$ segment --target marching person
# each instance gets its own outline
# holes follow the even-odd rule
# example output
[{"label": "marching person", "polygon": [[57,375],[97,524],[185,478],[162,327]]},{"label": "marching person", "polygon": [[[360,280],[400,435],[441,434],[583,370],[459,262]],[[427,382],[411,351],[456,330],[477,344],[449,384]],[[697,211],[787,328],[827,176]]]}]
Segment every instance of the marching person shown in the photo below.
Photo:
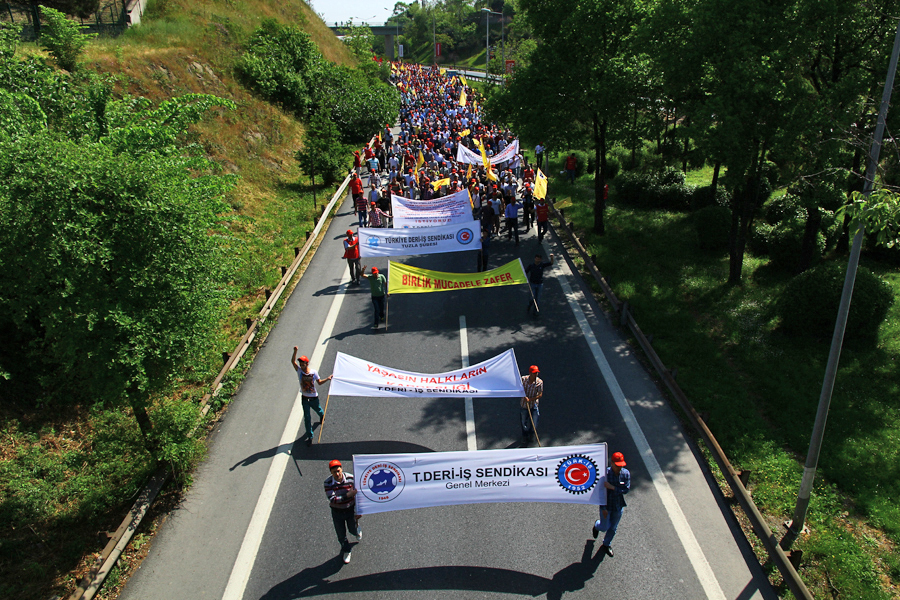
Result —
[{"label": "marching person", "polygon": [[366,265],[363,265],[361,276],[367,279],[370,285],[371,297],[374,308],[374,324],[372,330],[378,330],[380,320],[385,320],[385,298],[387,295],[387,282],[385,276],[380,274],[378,268],[372,267],[370,276],[366,274]]},{"label": "marching person", "polygon": [[536,203],[535,210],[538,238],[539,243],[542,243],[544,235],[547,234],[549,225],[549,206],[544,198],[540,198]]},{"label": "marching person", "polygon": [[523,443],[528,443],[534,435],[540,416],[538,405],[543,392],[543,381],[538,377],[539,369],[536,365],[529,366],[529,374],[521,377],[523,387],[526,395],[520,400],[520,416],[523,439]]},{"label": "marching person", "polygon": [[314,410],[319,417],[320,425],[324,417],[324,412],[321,407],[315,385],[321,385],[332,379],[333,375],[320,379],[318,372],[309,368],[309,359],[304,355],[297,358],[298,347],[294,345],[291,363],[298,375],[300,383],[301,399],[304,416],[304,421],[306,432],[306,446],[312,446],[312,426],[310,409]]},{"label": "marching person", "polygon": [[518,216],[518,212],[521,205],[516,198],[514,194],[507,205],[504,211],[507,228],[507,239],[510,240],[515,236],[515,244],[519,245]]},{"label": "marching person", "polygon": [[604,484],[607,491],[607,503],[600,506],[600,518],[595,521],[592,530],[593,538],[597,538],[600,531],[606,531],[600,550],[612,558],[614,554],[610,546],[615,535],[626,504],[624,497],[630,490],[631,479],[629,470],[625,468],[626,464],[622,452],[616,452],[611,455],[612,463],[607,469]]},{"label": "marching person", "polygon": [[539,299],[543,284],[543,271],[553,265],[554,261],[554,254],[549,254],[550,262],[542,262],[542,254],[536,254],[533,263],[528,265],[525,269],[526,276],[527,276],[531,287],[533,298],[533,303],[529,303],[528,310],[530,312],[533,305],[537,310],[536,315],[539,314]]},{"label": "marching person", "polygon": [[361,541],[362,533],[358,523],[359,517],[355,515],[355,498],[357,491],[354,487],[353,475],[343,472],[341,461],[335,459],[329,462],[330,477],[325,480],[324,485],[325,492],[328,498],[334,527],[338,540],[341,545],[342,557],[345,564],[350,563],[352,547],[347,538],[347,531],[357,539]]},{"label": "marching person", "polygon": [[346,238],[343,242],[344,248],[344,254],[343,258],[347,259],[352,283],[355,285],[360,285],[360,263],[359,240],[358,236],[354,236],[352,230],[348,229],[346,232]]}]

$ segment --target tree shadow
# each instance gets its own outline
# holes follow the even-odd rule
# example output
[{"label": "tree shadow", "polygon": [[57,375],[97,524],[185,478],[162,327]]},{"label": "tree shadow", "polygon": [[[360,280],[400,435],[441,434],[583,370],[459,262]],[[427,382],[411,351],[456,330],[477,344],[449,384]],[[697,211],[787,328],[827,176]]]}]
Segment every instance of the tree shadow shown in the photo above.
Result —
[{"label": "tree shadow", "polygon": [[[356,454],[388,454],[433,452],[433,449],[417,444],[394,440],[380,440],[314,444],[311,448],[305,445],[306,432],[289,444],[284,444],[263,450],[250,455],[234,465],[228,470],[232,471],[239,467],[249,466],[260,460],[271,458],[280,453],[288,454],[296,460],[321,460],[345,457],[349,458]],[[314,437],[320,423],[316,423],[313,428]]]},{"label": "tree shadow", "polygon": [[591,579],[605,555],[599,552],[592,557],[594,540],[587,540],[580,561],[567,566],[556,573],[551,579],[523,572],[497,568],[473,566],[441,566],[405,569],[376,573],[334,581],[329,579],[340,571],[341,562],[339,557],[335,557],[318,566],[307,568],[273,587],[262,596],[260,600],[280,600],[336,594],[395,591],[452,590],[474,592],[492,592],[534,597],[546,594],[548,600],[559,600],[565,593],[583,589],[587,581]]}]

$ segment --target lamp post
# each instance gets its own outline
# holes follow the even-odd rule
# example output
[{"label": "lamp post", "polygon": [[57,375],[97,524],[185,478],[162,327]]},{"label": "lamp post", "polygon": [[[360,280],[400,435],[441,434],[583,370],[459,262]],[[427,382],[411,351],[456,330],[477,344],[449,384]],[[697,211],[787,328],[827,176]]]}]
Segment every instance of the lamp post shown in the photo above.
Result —
[{"label": "lamp post", "polygon": [[491,14],[496,15],[501,17],[501,47],[503,67],[505,71],[505,23],[504,14],[501,12],[499,13],[483,7],[480,11],[486,14],[486,79],[489,72],[489,60],[490,56],[489,47],[489,18]]}]

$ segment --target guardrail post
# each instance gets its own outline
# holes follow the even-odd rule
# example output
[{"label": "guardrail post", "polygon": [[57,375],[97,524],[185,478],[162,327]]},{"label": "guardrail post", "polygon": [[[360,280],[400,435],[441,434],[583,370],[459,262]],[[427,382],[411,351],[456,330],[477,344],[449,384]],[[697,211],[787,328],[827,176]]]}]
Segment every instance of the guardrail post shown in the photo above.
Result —
[{"label": "guardrail post", "polygon": [[[738,475],[741,482],[745,489],[749,486],[749,478],[752,472],[751,470],[745,470],[740,471]],[[795,569],[798,566],[795,564]]]},{"label": "guardrail post", "polygon": [[565,208],[560,208],[559,211],[561,217],[561,221],[562,221],[564,225],[566,223],[565,216]]},{"label": "guardrail post", "polygon": [[670,373],[673,379],[673,380],[677,378],[678,370],[678,368],[677,367],[670,370]]},{"label": "guardrail post", "polygon": [[[301,249],[298,247],[294,247],[294,254],[296,258],[299,254]],[[307,240],[309,236],[309,233],[307,233]]]},{"label": "guardrail post", "polygon": [[710,414],[707,410],[703,412],[699,413],[699,416],[702,421],[708,425],[710,418]]},{"label": "guardrail post", "polygon": [[[306,239],[307,240],[309,240],[311,233],[311,231],[310,230],[306,230],[306,235],[305,233]],[[295,256],[299,254],[299,249],[295,248],[296,253]]]},{"label": "guardrail post", "polygon": [[287,267],[283,266],[280,267],[282,277],[284,277],[287,271]]},{"label": "guardrail post", "polygon": [[266,299],[267,301],[271,296],[272,293],[271,290],[267,289],[264,290]]},{"label": "guardrail post", "polygon": [[248,317],[245,320],[246,329],[248,330],[252,327],[253,321],[252,319]]},{"label": "guardrail post", "polygon": [[796,549],[791,551],[787,554],[789,561],[795,570],[799,569],[800,565],[803,555],[803,550]]},{"label": "guardrail post", "polygon": [[627,322],[627,319],[629,311],[629,305],[627,301],[624,301],[621,308],[620,317],[620,326],[624,326]]},{"label": "guardrail post", "polygon": [[651,334],[647,336],[646,336],[648,343],[652,344],[654,337],[654,336],[655,335]]},{"label": "guardrail post", "polygon": [[231,356],[231,354],[227,352],[222,352],[222,356],[223,364],[227,364],[227,363]]}]

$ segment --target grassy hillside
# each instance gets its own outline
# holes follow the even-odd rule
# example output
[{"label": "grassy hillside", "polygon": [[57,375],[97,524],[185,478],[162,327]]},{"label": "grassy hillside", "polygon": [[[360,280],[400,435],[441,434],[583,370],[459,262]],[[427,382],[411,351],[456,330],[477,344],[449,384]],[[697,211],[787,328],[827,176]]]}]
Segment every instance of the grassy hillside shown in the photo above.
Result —
[{"label": "grassy hillside", "polygon": [[[83,68],[111,79],[115,96],[143,96],[153,103],[190,93],[209,93],[235,101],[237,110],[215,112],[191,130],[189,137],[226,171],[240,175],[240,182],[228,199],[234,211],[232,224],[236,297],[216,348],[210,348],[205,372],[185,374],[174,395],[180,400],[199,398],[221,365],[220,352],[230,351],[245,330],[244,318],[256,316],[265,299],[264,292],[280,279],[280,266],[289,264],[314,222],[313,192],[306,179],[301,180],[293,154],[302,145],[304,128],[293,116],[253,95],[235,80],[233,66],[251,32],[267,17],[307,30],[327,59],[351,67],[355,59],[302,0],[154,0],[143,17],[143,23],[117,38],[103,38],[90,42],[82,59]],[[51,410],[36,411],[34,398],[4,398],[0,405],[0,551],[0,591],[14,598],[43,600],[54,595],[67,596],[106,542],[96,532],[114,530],[153,467],[132,417],[126,411],[87,406],[53,406]],[[142,531],[126,558],[138,556],[147,536]],[[107,597],[117,591],[118,571],[102,594]],[[19,49],[28,54],[42,53],[33,43]],[[319,189],[319,203],[333,191]],[[171,489],[162,506],[174,501]]]}]

